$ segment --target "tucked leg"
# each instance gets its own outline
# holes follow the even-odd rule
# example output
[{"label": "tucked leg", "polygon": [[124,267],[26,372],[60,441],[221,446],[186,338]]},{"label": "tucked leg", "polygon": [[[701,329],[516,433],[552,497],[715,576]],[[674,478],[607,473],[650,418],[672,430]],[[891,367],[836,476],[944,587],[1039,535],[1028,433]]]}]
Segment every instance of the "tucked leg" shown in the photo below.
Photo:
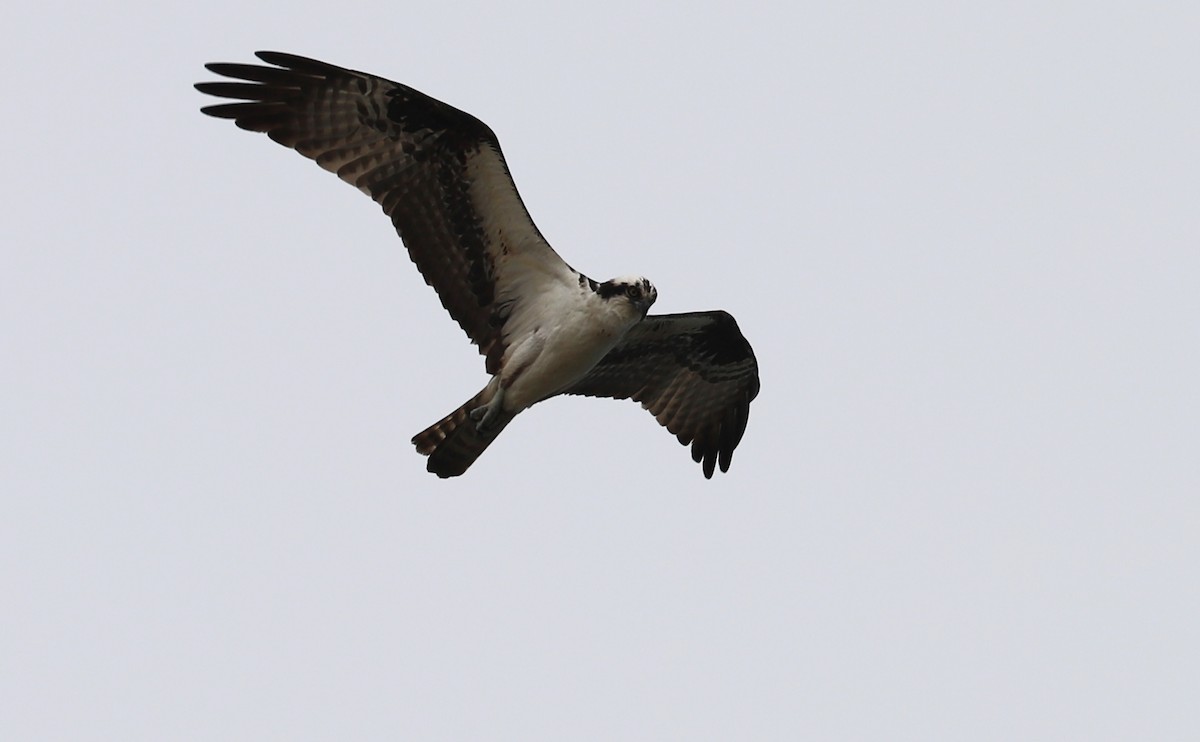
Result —
[{"label": "tucked leg", "polygon": [[472,420],[476,422],[476,432],[484,433],[488,432],[490,428],[500,414],[506,390],[503,386],[499,386],[489,402],[470,411],[469,415]]}]

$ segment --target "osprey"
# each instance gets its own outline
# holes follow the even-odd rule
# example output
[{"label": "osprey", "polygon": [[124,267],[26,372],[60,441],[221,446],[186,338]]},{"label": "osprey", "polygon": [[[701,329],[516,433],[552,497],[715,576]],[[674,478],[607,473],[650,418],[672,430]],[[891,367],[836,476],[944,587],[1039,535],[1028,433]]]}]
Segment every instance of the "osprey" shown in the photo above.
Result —
[{"label": "osprey", "polygon": [[201,92],[237,101],[202,108],[210,116],[231,119],[242,129],[257,131],[311,159],[374,199],[391,219],[421,274],[482,354],[491,381],[464,405],[411,439],[420,453],[428,456],[427,469],[441,477],[461,476],[520,411],[560,393],[637,400],[690,451],[710,479],[717,464],[725,472],[747,425],[749,405],[760,389],[755,355],[730,314],[720,311],[646,316],[658,293],[645,277],[622,277],[598,283],[567,265],[540,234],[522,202],[492,130],[477,118],[399,83],[302,57],[272,51],[256,54],[271,66],[212,63],[206,69],[236,81],[196,83]]}]

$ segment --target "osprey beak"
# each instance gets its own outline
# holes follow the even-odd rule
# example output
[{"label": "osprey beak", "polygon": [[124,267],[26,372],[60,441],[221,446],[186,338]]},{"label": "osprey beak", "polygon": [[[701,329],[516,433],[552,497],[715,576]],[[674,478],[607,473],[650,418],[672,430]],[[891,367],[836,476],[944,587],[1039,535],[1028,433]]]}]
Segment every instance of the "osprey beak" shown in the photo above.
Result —
[{"label": "osprey beak", "polygon": [[643,319],[647,315],[650,308],[655,302],[657,298],[657,291],[646,281],[647,287],[637,305],[641,312]]}]

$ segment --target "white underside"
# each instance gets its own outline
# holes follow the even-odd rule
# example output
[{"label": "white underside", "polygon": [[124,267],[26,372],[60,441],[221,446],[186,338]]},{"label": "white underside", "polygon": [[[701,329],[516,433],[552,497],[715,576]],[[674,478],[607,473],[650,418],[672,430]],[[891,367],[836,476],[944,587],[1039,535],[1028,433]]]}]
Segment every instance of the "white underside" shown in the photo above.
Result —
[{"label": "white underside", "polygon": [[530,222],[498,152],[486,145],[468,159],[467,173],[496,271],[496,302],[511,303],[511,312],[504,325],[505,354],[493,383],[501,388],[500,407],[514,414],[566,388],[586,374],[641,318],[639,311],[621,297],[605,301],[587,285],[579,286],[579,276],[554,252]]},{"label": "white underside", "polygon": [[505,329],[511,343],[501,365],[500,384],[504,389],[503,409],[515,413],[562,391],[586,375],[621,339],[628,330],[641,319],[638,313],[628,302],[620,300],[605,301],[589,288],[577,286],[562,286],[540,296],[537,309],[529,312]]}]

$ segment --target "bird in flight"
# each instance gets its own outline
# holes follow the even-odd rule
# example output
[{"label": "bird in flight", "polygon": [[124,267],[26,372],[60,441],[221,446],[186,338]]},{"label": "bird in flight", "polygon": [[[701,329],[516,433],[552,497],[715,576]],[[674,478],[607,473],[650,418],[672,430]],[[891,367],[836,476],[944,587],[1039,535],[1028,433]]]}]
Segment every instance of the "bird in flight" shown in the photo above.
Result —
[{"label": "bird in flight", "polygon": [[234,101],[201,108],[209,116],[233,120],[239,128],[260,132],[310,159],[375,200],[388,215],[422,276],[483,356],[490,381],[465,404],[411,439],[432,473],[444,478],[463,474],[519,412],[560,393],[636,400],[685,445],[710,479],[717,465],[726,472],[747,425],[750,404],[760,389],[756,357],[732,316],[723,310],[649,316],[658,292],[645,277],[627,276],[598,282],[568,266],[544,239],[524,207],[493,131],[479,119],[402,84],[285,52],[257,52],[257,57],[269,65],[210,63],[207,69],[230,80],[196,83],[198,91]]}]

